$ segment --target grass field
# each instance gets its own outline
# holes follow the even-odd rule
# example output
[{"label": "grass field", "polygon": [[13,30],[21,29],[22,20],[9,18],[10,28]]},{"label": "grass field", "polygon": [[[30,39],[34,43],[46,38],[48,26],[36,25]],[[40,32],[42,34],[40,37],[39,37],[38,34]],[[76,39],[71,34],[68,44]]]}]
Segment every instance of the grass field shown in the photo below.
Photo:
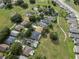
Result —
[{"label": "grass field", "polygon": [[73,0],[66,0],[64,1],[77,11],[79,12],[79,5],[75,5]]}]

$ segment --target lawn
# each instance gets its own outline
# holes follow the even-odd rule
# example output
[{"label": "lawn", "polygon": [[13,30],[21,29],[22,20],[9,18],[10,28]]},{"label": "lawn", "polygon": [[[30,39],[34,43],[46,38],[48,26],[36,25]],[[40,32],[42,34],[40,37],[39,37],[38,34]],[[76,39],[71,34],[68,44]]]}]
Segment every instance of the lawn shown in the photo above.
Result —
[{"label": "lawn", "polygon": [[64,1],[77,11],[79,12],[79,5],[75,5],[73,0],[66,0]]}]

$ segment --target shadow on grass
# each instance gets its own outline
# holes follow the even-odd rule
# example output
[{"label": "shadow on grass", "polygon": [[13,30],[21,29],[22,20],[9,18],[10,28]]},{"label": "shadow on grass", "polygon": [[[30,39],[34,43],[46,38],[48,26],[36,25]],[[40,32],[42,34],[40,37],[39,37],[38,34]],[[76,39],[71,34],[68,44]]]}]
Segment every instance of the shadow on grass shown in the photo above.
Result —
[{"label": "shadow on grass", "polygon": [[60,44],[59,43],[59,40],[51,40],[53,44],[54,43],[56,45]]}]

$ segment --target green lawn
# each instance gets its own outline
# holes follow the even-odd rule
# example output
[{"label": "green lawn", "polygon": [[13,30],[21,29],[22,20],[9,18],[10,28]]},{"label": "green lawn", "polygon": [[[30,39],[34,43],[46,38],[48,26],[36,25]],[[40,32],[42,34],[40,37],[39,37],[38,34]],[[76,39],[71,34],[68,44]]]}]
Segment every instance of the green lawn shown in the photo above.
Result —
[{"label": "green lawn", "polygon": [[73,8],[79,12],[79,5],[75,5],[73,0],[65,0],[65,2],[71,6]]}]

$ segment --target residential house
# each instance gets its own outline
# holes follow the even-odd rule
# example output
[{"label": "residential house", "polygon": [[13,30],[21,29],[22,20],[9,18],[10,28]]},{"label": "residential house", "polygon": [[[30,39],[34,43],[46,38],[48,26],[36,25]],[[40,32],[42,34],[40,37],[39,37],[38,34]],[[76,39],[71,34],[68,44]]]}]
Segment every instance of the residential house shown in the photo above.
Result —
[{"label": "residential house", "polygon": [[79,39],[75,39],[74,42],[74,44],[79,45]]},{"label": "residential house", "polygon": [[79,54],[79,46],[75,45],[74,48],[74,50],[75,54]]},{"label": "residential house", "polygon": [[75,54],[75,59],[79,59],[79,54]]},{"label": "residential house", "polygon": [[34,53],[34,51],[32,47],[26,46],[23,48],[23,55],[28,56],[35,54]]},{"label": "residential house", "polygon": [[69,29],[70,33],[79,34],[79,29],[78,29],[75,27]]},{"label": "residential house", "polygon": [[35,40],[30,39],[26,39],[27,42],[27,46],[28,45],[35,48],[38,46],[39,42]]},{"label": "residential house", "polygon": [[33,30],[31,37],[31,39],[38,41],[41,37],[41,33],[34,31]]},{"label": "residential house", "polygon": [[10,47],[6,44],[0,44],[0,51],[3,52],[5,51]]},{"label": "residential house", "polygon": [[70,33],[70,37],[72,38],[79,39],[79,34]]},{"label": "residential house", "polygon": [[12,30],[10,34],[10,35],[14,37],[18,36],[19,33],[21,33],[15,30]]},{"label": "residential house", "polygon": [[20,31],[25,27],[21,25],[17,25],[16,27],[15,25],[15,30]]},{"label": "residential house", "polygon": [[15,41],[16,37],[10,36],[9,35],[8,39],[6,39],[5,43],[7,44],[11,44]]},{"label": "residential house", "polygon": [[21,55],[20,54],[19,59],[29,59],[27,57]]},{"label": "residential house", "polygon": [[23,20],[25,21],[21,22],[21,25],[24,26],[28,25],[29,21]]}]

